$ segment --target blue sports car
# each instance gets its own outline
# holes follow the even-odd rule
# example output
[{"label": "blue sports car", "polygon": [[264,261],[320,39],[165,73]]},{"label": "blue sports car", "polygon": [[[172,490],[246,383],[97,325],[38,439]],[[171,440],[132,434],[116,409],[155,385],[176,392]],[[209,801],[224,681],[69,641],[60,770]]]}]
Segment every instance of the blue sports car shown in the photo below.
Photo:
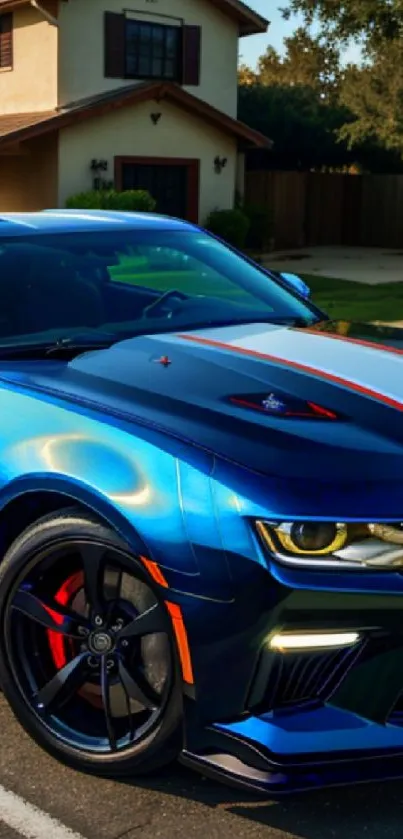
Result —
[{"label": "blue sports car", "polygon": [[189,766],[236,785],[274,795],[324,785],[403,776],[403,331],[358,326],[346,335],[309,301],[308,291],[299,278],[271,274],[194,225],[157,216],[93,212],[51,211],[0,216],[0,683],[14,714],[29,734],[52,755],[80,770],[116,777],[149,773],[178,757]]}]

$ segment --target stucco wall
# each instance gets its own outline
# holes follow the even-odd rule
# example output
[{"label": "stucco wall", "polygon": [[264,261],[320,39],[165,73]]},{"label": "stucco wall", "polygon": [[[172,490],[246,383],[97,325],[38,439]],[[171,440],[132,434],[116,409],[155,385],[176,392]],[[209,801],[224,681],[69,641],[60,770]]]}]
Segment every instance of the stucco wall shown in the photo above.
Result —
[{"label": "stucco wall", "polygon": [[50,24],[33,7],[27,6],[14,11],[13,51],[14,55],[13,69],[0,70],[0,114],[44,111],[53,109],[57,104],[58,31],[56,27]]},{"label": "stucco wall", "polygon": [[[104,79],[104,11],[120,12],[129,10],[134,18],[138,12],[141,20],[152,19],[152,15],[168,15],[184,21],[188,25],[201,25],[202,32],[201,86],[186,88],[192,93],[232,116],[236,116],[237,106],[237,79],[238,33],[237,25],[206,0],[152,0],[136,0],[132,3],[121,0],[69,0],[68,4],[61,2],[59,12],[60,30],[59,85],[59,103],[65,104],[87,96],[116,88],[126,83],[133,84],[133,80]],[[164,22],[161,17],[154,19]]]},{"label": "stucco wall", "polygon": [[[64,207],[67,196],[92,186],[92,174],[89,167],[93,158],[109,160],[108,177],[113,178],[115,156],[163,157],[200,159],[200,198],[199,209],[201,222],[214,207],[227,208],[233,207],[237,159],[236,141],[214,128],[167,102],[159,103],[158,109],[163,115],[155,127],[150,118],[150,114],[155,111],[155,102],[146,102],[133,107],[126,107],[99,118],[86,121],[61,131],[59,149],[59,205]],[[217,155],[228,158],[228,164],[219,176],[214,169],[214,160]]]},{"label": "stucco wall", "polygon": [[18,156],[0,155],[0,211],[31,211],[55,207],[57,203],[57,170],[58,148],[57,136],[53,134],[43,138],[39,138],[25,145],[27,156]]}]

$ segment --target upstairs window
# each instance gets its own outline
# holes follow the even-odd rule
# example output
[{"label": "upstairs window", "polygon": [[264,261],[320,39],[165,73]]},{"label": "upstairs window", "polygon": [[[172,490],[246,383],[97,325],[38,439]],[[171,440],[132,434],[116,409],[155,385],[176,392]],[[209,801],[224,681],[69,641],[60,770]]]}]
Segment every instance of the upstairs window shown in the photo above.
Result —
[{"label": "upstairs window", "polygon": [[126,77],[136,79],[150,79],[176,81],[181,81],[182,33],[182,27],[143,22],[127,19],[126,24]]},{"label": "upstairs window", "polygon": [[0,69],[10,69],[13,65],[13,17],[12,13],[0,14]]},{"label": "upstairs window", "polygon": [[189,86],[199,86],[200,80],[201,28],[197,26],[167,25],[152,21],[135,20],[122,14],[107,12],[104,19],[105,27],[105,76],[109,78],[141,80],[169,81]]}]

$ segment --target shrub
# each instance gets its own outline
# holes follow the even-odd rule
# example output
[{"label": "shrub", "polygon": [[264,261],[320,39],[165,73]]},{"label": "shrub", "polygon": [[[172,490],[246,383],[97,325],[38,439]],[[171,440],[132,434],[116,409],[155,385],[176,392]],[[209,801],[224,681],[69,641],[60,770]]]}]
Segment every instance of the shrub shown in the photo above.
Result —
[{"label": "shrub", "polygon": [[271,246],[274,230],[274,221],[273,214],[270,208],[266,206],[252,205],[243,205],[243,211],[249,220],[250,224],[246,240],[246,245],[248,249],[261,251],[268,250]]},{"label": "shrub", "polygon": [[230,210],[216,210],[210,213],[205,223],[206,229],[224,240],[229,244],[238,249],[244,248],[250,226],[250,222],[248,218],[242,210],[237,208]]},{"label": "shrub", "polygon": [[129,190],[120,192],[115,190],[102,190],[90,190],[71,196],[66,203],[66,207],[70,209],[118,210],[128,212],[154,212],[156,208],[156,202],[152,196],[145,190]]}]

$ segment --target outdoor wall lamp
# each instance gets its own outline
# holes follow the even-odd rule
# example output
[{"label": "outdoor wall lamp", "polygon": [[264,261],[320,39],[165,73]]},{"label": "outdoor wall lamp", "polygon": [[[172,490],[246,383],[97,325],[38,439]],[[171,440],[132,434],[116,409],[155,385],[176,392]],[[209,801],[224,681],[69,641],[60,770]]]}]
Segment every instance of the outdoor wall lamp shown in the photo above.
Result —
[{"label": "outdoor wall lamp", "polygon": [[224,157],[221,158],[217,155],[214,161],[214,166],[215,172],[220,175],[222,171],[226,166],[228,162],[228,159]]},{"label": "outdoor wall lamp", "polygon": [[157,125],[160,120],[162,116],[162,114],[160,113],[152,113],[151,112],[150,117],[154,125]]},{"label": "outdoor wall lamp", "polygon": [[107,172],[108,168],[108,161],[103,159],[99,160],[95,159],[92,159],[90,166],[91,171],[94,173],[93,182],[93,189],[96,190],[112,188],[113,182],[107,181],[101,177],[100,172]]},{"label": "outdoor wall lamp", "polygon": [[93,159],[91,162],[90,167],[93,172],[107,171],[108,167],[108,161],[106,160],[101,160]]}]

